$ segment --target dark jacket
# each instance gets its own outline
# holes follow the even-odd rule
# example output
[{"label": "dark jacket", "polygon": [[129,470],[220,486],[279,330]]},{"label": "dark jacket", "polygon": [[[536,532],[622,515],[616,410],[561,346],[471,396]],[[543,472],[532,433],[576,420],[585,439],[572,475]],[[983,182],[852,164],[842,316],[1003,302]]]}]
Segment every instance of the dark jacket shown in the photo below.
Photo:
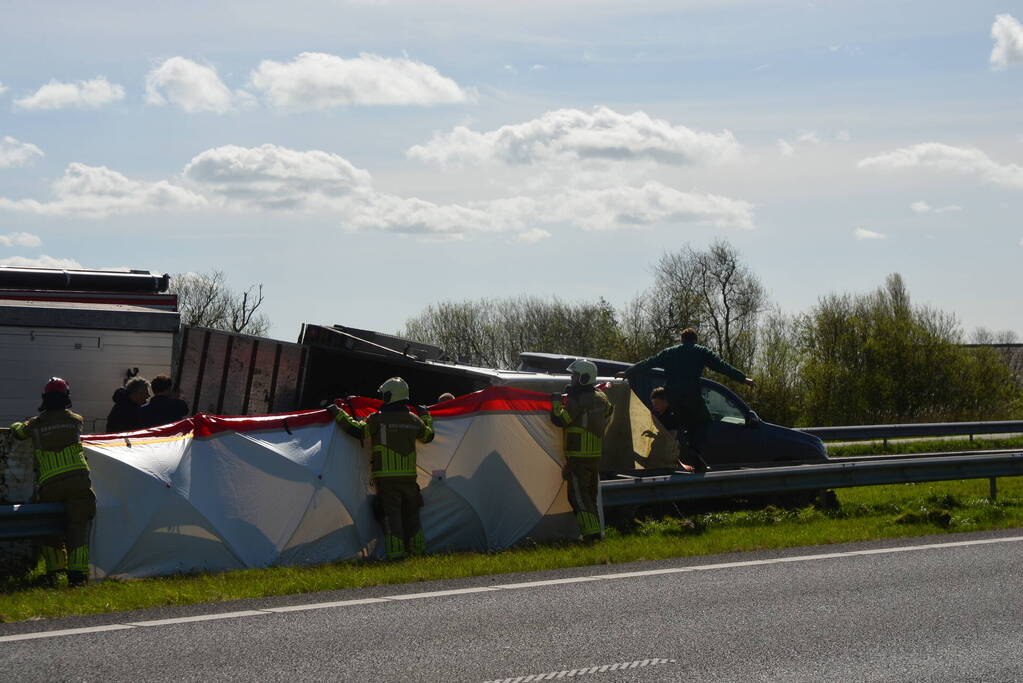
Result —
[{"label": "dark jacket", "polygon": [[154,395],[144,404],[138,408],[138,413],[141,427],[146,428],[172,423],[180,420],[187,416],[189,412],[187,403],[180,399],[165,395]]},{"label": "dark jacket", "polygon": [[135,430],[141,428],[139,405],[132,401],[124,388],[118,388],[111,397],[115,404],[107,416],[106,433],[116,433]]},{"label": "dark jacket", "polygon": [[642,372],[655,368],[662,368],[666,375],[665,386],[668,391],[675,394],[693,391],[698,391],[700,378],[705,367],[727,376],[737,381],[742,381],[746,378],[744,373],[721,359],[716,353],[701,345],[688,342],[665,349],[653,356],[635,364],[625,372],[626,377],[631,378]]}]

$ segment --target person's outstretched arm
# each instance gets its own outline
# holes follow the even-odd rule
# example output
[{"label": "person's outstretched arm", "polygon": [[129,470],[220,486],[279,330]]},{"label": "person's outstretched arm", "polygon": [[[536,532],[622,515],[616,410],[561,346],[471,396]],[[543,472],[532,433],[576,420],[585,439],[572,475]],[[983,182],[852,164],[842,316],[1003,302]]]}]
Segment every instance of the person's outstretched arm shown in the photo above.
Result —
[{"label": "person's outstretched arm", "polygon": [[333,417],[336,423],[350,435],[361,440],[365,437],[366,422],[357,420],[333,403],[331,403],[325,408]]},{"label": "person's outstretched arm", "polygon": [[435,432],[433,428],[433,419],[425,406],[418,404],[415,408],[417,415],[421,421],[422,425],[417,435],[417,439],[424,444],[430,443],[435,438]]}]

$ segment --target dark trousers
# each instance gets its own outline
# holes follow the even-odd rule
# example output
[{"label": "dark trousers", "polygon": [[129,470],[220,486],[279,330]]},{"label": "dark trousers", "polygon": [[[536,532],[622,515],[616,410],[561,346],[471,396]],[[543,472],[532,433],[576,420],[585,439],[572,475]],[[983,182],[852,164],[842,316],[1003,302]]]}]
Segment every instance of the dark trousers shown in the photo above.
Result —
[{"label": "dark trousers", "polygon": [[712,418],[698,388],[694,391],[673,392],[668,395],[669,405],[679,424],[677,435],[679,443],[680,457],[682,462],[693,467],[699,472],[709,468],[702,456],[703,449],[712,420]]},{"label": "dark trousers", "polygon": [[408,553],[419,554],[425,552],[425,542],[420,522],[419,511],[423,504],[421,492],[414,477],[403,477],[387,478],[376,478],[376,487],[382,511],[382,523],[384,530],[386,556],[390,559],[400,559]]},{"label": "dark trousers", "polygon": [[44,482],[38,489],[37,500],[42,503],[60,502],[65,505],[67,525],[65,533],[59,536],[47,538],[43,543],[43,551],[47,573],[64,569],[85,574],[89,572],[89,550],[88,546],[91,521],[96,513],[96,498],[92,490],[88,471],[82,470],[69,473]]},{"label": "dark trousers", "polygon": [[601,537],[601,532],[599,519],[598,500],[600,457],[567,457],[564,472],[564,477],[568,484],[568,497],[576,517],[583,538],[589,540]]}]

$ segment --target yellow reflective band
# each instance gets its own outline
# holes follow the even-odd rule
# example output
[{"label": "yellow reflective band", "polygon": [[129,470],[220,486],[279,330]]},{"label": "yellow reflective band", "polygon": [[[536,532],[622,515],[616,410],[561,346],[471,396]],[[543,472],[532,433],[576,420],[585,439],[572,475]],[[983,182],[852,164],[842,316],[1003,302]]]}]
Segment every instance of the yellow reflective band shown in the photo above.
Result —
[{"label": "yellow reflective band", "polygon": [[600,533],[599,517],[593,513],[585,511],[580,511],[576,513],[577,522],[580,528],[581,534],[585,536]]},{"label": "yellow reflective band", "polygon": [[44,560],[47,573],[64,570],[67,566],[67,559],[63,547],[59,548],[51,546],[42,546],[42,553]]},{"label": "yellow reflective band", "polygon": [[425,538],[422,528],[411,538],[410,543],[411,547],[409,551],[414,554],[425,554]]},{"label": "yellow reflective band", "polygon": [[81,444],[72,444],[58,452],[38,450],[34,453],[39,467],[39,477],[38,481],[40,484],[56,476],[70,471],[81,470],[88,471],[88,467]]},{"label": "yellow reflective band", "polygon": [[[602,450],[602,437],[580,427],[568,427],[565,429],[566,441],[566,447],[565,452],[566,456],[577,457],[585,457],[600,458]],[[567,445],[570,441],[570,435],[577,435],[579,440],[579,447],[576,449],[570,449]]]},{"label": "yellow reflective band", "polygon": [[87,545],[83,545],[73,549],[69,554],[68,569],[72,571],[77,571],[87,573],[89,569],[89,549]]},{"label": "yellow reflective band", "polygon": [[385,535],[385,552],[388,559],[399,559],[405,556],[405,551],[404,542],[402,538],[392,535]]},{"label": "yellow reflective band", "polygon": [[413,476],[417,474],[415,452],[404,455],[382,445],[373,446],[372,452],[374,456],[373,468],[373,476],[378,477]]}]

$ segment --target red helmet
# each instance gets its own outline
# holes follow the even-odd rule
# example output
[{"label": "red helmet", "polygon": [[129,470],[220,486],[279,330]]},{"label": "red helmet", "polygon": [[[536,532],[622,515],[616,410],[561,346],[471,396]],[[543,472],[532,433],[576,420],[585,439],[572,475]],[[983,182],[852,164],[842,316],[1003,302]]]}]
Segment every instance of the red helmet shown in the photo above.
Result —
[{"label": "red helmet", "polygon": [[53,393],[59,393],[70,394],[70,387],[68,382],[61,378],[52,376],[45,386],[43,392],[44,394]]}]

